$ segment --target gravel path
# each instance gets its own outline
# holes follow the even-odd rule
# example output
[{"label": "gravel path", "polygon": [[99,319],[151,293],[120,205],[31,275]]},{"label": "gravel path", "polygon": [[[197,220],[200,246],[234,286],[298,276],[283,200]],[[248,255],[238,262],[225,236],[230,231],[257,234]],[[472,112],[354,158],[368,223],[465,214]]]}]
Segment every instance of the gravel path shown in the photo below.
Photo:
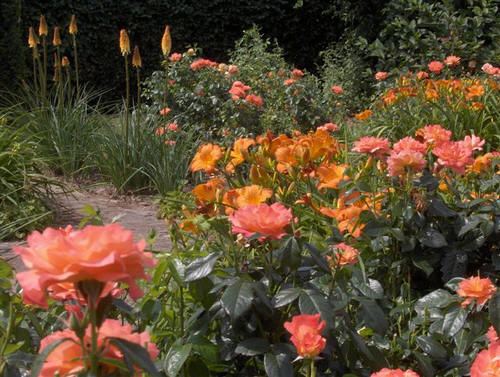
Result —
[{"label": "gravel path", "polygon": [[[113,217],[123,215],[117,222],[125,228],[133,231],[137,238],[146,237],[147,233],[152,229],[157,230],[158,236],[155,245],[155,249],[164,250],[170,250],[171,244],[166,229],[164,221],[156,218],[157,208],[150,197],[120,196],[118,197],[111,194],[112,190],[106,187],[101,187],[87,190],[76,188],[69,194],[57,194],[57,200],[61,208],[56,217],[57,226],[64,226],[70,224],[76,227],[85,215],[80,212],[85,205],[90,204],[95,208],[100,210],[100,214],[105,223],[110,222]],[[18,271],[23,269],[23,265],[21,261],[12,251],[12,246],[23,243],[19,241],[14,241],[10,242],[0,242],[0,258],[5,260]]]}]

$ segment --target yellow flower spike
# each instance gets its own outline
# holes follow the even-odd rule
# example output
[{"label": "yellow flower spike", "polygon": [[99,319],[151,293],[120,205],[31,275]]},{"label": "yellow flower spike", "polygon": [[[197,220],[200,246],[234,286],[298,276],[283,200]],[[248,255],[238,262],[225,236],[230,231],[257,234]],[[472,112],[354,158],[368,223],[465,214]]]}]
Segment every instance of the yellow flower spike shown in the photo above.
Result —
[{"label": "yellow flower spike", "polygon": [[48,27],[44,15],[41,15],[40,17],[39,30],[39,35],[42,36],[42,35],[47,36],[48,34]]},{"label": "yellow flower spike", "polygon": [[30,27],[29,30],[28,44],[30,48],[36,48],[38,42],[35,35],[33,27]]},{"label": "yellow flower spike", "polygon": [[61,66],[64,67],[69,67],[70,63],[68,58],[67,56],[63,56],[61,63]]},{"label": "yellow flower spike", "polygon": [[161,46],[163,54],[166,57],[170,54],[172,43],[169,26],[167,25],[164,32],[161,43]]},{"label": "yellow flower spike", "polygon": [[134,48],[134,50],[132,60],[132,66],[138,68],[142,67],[142,62],[140,54],[139,47],[136,45]]},{"label": "yellow flower spike", "polygon": [[78,29],[76,21],[76,16],[74,13],[71,17],[71,19],[69,27],[69,33],[70,35],[74,35],[78,33]]},{"label": "yellow flower spike", "polygon": [[119,42],[120,44],[120,49],[123,56],[128,55],[129,55],[131,51],[130,48],[130,43],[128,35],[125,29],[121,29],[120,34],[120,38]]},{"label": "yellow flower spike", "polygon": [[55,46],[59,46],[63,43],[62,42],[60,38],[59,29],[56,25],[56,27],[54,27],[53,44]]}]

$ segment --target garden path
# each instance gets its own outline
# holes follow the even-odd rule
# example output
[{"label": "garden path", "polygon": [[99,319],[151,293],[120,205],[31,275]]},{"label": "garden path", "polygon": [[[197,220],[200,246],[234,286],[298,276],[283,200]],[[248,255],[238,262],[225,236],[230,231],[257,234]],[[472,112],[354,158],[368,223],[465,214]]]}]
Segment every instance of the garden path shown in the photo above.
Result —
[{"label": "garden path", "polygon": [[[100,215],[105,223],[110,222],[113,217],[123,215],[117,222],[125,228],[133,231],[137,238],[146,237],[148,232],[152,229],[156,230],[158,234],[154,248],[160,250],[169,250],[171,246],[164,221],[156,217],[157,211],[157,207],[150,196],[117,196],[112,194],[112,190],[107,186],[89,189],[75,188],[68,194],[59,193],[55,195],[60,208],[56,216],[56,226],[64,226],[69,224],[76,226],[86,216],[80,211],[85,205],[90,204],[95,208],[100,210]],[[22,270],[23,266],[22,262],[12,251],[12,246],[23,243],[12,241],[10,242],[0,242],[0,258],[6,261],[17,270]]]}]

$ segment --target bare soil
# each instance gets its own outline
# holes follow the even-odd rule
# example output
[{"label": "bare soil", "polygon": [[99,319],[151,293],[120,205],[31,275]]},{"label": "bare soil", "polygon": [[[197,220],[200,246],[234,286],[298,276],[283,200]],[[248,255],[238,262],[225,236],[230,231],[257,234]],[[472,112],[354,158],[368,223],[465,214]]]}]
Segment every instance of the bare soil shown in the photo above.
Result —
[{"label": "bare soil", "polygon": [[[157,208],[151,196],[118,196],[113,194],[113,190],[109,187],[103,186],[89,189],[74,186],[69,194],[60,193],[56,195],[58,207],[55,217],[54,227],[70,225],[76,226],[86,215],[81,212],[82,208],[89,204],[100,211],[100,215],[105,223],[110,222],[115,216],[122,216],[117,222],[125,228],[133,231],[137,239],[145,237],[151,229],[155,229],[158,234],[154,248],[160,250],[170,250],[171,246],[164,221],[157,218]],[[21,260],[12,251],[12,246],[24,243],[21,241],[12,241],[8,242],[0,242],[0,258],[6,261],[18,271],[23,270],[24,267]]]}]

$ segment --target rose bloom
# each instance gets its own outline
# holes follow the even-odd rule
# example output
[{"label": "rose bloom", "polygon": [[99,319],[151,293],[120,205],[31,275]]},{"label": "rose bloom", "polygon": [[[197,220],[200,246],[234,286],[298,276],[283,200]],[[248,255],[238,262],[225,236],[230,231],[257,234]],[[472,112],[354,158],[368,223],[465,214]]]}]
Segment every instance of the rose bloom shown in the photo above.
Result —
[{"label": "rose bloom", "polygon": [[284,327],[292,336],[290,340],[295,346],[297,350],[297,353],[300,357],[313,359],[322,352],[326,345],[326,339],[321,336],[321,334],[326,324],[325,320],[320,322],[320,314],[311,315],[305,314],[301,314],[293,317],[291,322],[285,322]]},{"label": "rose bloom", "polygon": [[393,369],[383,368],[383,369],[375,373],[371,374],[371,377],[419,377],[419,375],[415,372],[409,369],[405,371],[404,371],[400,369]]},{"label": "rose bloom", "polygon": [[264,203],[257,205],[249,205],[239,209],[229,216],[229,220],[232,224],[232,230],[233,234],[242,234],[246,239],[257,233],[263,235],[258,238],[260,242],[266,239],[279,239],[286,235],[284,229],[292,220],[292,212],[280,203],[276,203],[269,205]]},{"label": "rose bloom", "polygon": [[486,335],[491,344],[497,343],[499,342],[499,338],[498,335],[493,326],[490,326]]},{"label": "rose bloom", "polygon": [[159,109],[159,114],[163,116],[164,116],[171,112],[171,109],[167,107],[164,108],[160,110]]},{"label": "rose bloom", "polygon": [[232,75],[238,73],[239,71],[238,67],[235,65],[229,65],[228,68],[228,73]]},{"label": "rose bloom", "polygon": [[175,123],[170,123],[167,127],[168,130],[170,131],[174,131],[174,132],[178,130],[179,128],[179,126]]},{"label": "rose bloom", "polygon": [[218,64],[208,59],[200,59],[196,60],[190,64],[190,67],[193,71],[201,69],[205,67],[217,67]]},{"label": "rose bloom", "polygon": [[286,80],[285,80],[283,84],[285,86],[289,86],[293,84],[298,80],[291,78]]},{"label": "rose bloom", "polygon": [[454,56],[453,55],[445,58],[444,61],[445,65],[449,66],[450,67],[458,66],[460,63],[461,58],[456,56]]},{"label": "rose bloom", "polygon": [[380,71],[375,74],[375,79],[378,81],[383,81],[387,79],[388,75],[388,73],[384,71]]},{"label": "rose bloom", "polygon": [[292,78],[297,79],[299,79],[303,77],[304,75],[303,71],[302,71],[298,69],[293,69],[295,70],[292,70],[291,74]]},{"label": "rose bloom", "polygon": [[104,283],[120,281],[126,283],[130,288],[130,294],[133,299],[141,297],[143,293],[136,283],[136,279],[146,279],[150,278],[143,269],[153,267],[156,262],[149,253],[144,252],[146,243],[143,238],[135,244],[132,232],[124,229],[119,224],[111,224],[103,226],[88,226],[81,230],[73,231],[71,225],[64,229],[47,228],[41,233],[36,231],[29,235],[27,239],[28,247],[18,246],[14,247],[15,254],[20,255],[28,271],[18,273],[16,277],[23,289],[23,298],[26,303],[47,307],[46,292],[55,284],[66,282],[76,283],[87,280],[96,280]]},{"label": "rose bloom", "polygon": [[423,71],[418,71],[420,72],[417,72],[416,76],[418,80],[420,80],[427,79],[429,76],[427,72]]},{"label": "rose bloom", "polygon": [[489,348],[478,353],[478,354],[471,366],[470,377],[495,377],[500,376],[500,343],[491,343]]},{"label": "rose bloom", "polygon": [[201,146],[193,158],[190,164],[190,171],[195,172],[203,169],[208,174],[215,172],[216,168],[215,167],[217,162],[223,155],[222,149],[217,145],[210,143],[208,143]]},{"label": "rose bloom", "polygon": [[235,81],[232,85],[231,89],[229,91],[230,94],[232,94],[232,98],[233,100],[237,100],[242,98],[245,97],[247,91],[251,90],[251,87],[244,84],[240,81]]},{"label": "rose bloom", "polygon": [[317,129],[331,131],[333,132],[338,130],[339,128],[337,124],[331,123],[326,123],[318,127],[317,128]]},{"label": "rose bloom", "polygon": [[438,164],[439,164],[454,171],[455,173],[459,174],[463,174],[467,165],[473,164],[474,160],[472,157],[472,150],[469,146],[462,142],[449,141],[439,145],[433,149],[432,153],[438,157]]},{"label": "rose bloom", "polygon": [[346,244],[342,242],[333,246],[333,249],[336,250],[333,259],[331,256],[327,256],[331,268],[335,268],[338,266],[343,266],[349,264],[356,264],[358,261],[359,250]]},{"label": "rose bloom", "polygon": [[177,62],[181,60],[182,58],[182,54],[180,53],[172,53],[169,58],[170,62]]},{"label": "rose bloom", "polygon": [[196,52],[195,51],[193,48],[189,48],[187,51],[187,55],[191,56],[195,55]]},{"label": "rose bloom", "polygon": [[495,67],[489,63],[485,63],[482,67],[482,70],[486,73],[490,75],[496,75],[500,74],[500,68]]},{"label": "rose bloom", "polygon": [[427,149],[427,145],[424,143],[422,143],[415,139],[411,137],[405,137],[397,142],[393,147],[393,152],[399,153],[400,152],[404,150],[408,150],[423,154],[423,155],[426,153]]},{"label": "rose bloom", "polygon": [[262,98],[258,96],[253,94],[250,94],[245,97],[245,101],[249,104],[256,106],[257,108],[261,108],[263,103]]},{"label": "rose bloom", "polygon": [[165,125],[164,127],[160,127],[156,129],[155,134],[159,136],[163,135],[165,132],[167,128]]},{"label": "rose bloom", "polygon": [[331,91],[335,94],[340,95],[343,93],[343,89],[339,86],[334,85],[334,86],[331,87]]},{"label": "rose bloom", "polygon": [[467,135],[462,142],[465,146],[471,149],[472,151],[481,150],[483,149],[483,145],[485,144],[485,140],[482,140],[481,138],[474,135]]},{"label": "rose bloom", "polygon": [[489,278],[484,278],[482,279],[478,276],[474,276],[467,279],[462,280],[459,284],[459,288],[456,293],[461,297],[466,298],[462,303],[462,307],[465,307],[474,300],[476,300],[476,304],[480,306],[484,305],[492,296],[496,292],[497,288],[491,281]]},{"label": "rose bloom", "polygon": [[386,153],[387,155],[390,151],[390,146],[388,138],[366,137],[362,137],[361,139],[354,142],[354,146],[351,150],[360,153],[365,153],[374,156],[378,158],[383,158]]},{"label": "rose bloom", "polygon": [[[73,376],[85,369],[85,365],[82,359],[86,356],[80,344],[77,336],[72,330],[66,329],[66,330],[55,332],[41,340],[40,351],[41,352],[52,343],[65,338],[71,339],[64,342],[57,346],[47,357],[43,365],[39,377],[52,377],[56,375],[63,377]],[[123,339],[140,345],[145,347],[151,359],[155,360],[159,353],[156,345],[150,342],[150,336],[147,332],[137,333],[132,332],[132,327],[128,324],[122,325],[120,320],[106,319],[102,324],[98,331],[97,345],[103,358],[121,361],[123,360],[123,355],[119,349],[108,341],[110,337]],[[99,370],[105,375],[113,374],[116,369],[115,366],[101,359],[99,366]],[[84,337],[84,341],[87,345],[91,343],[91,331],[89,326],[86,330]]]},{"label": "rose bloom", "polygon": [[391,177],[405,176],[409,169],[410,170],[416,172],[422,171],[426,165],[427,161],[426,161],[421,153],[410,150],[403,150],[399,152],[393,151],[387,160],[388,175]]},{"label": "rose bloom", "polygon": [[420,139],[433,146],[438,146],[443,143],[450,141],[451,135],[451,131],[444,129],[441,125],[437,124],[429,125],[424,127],[417,130],[416,133],[417,138]]},{"label": "rose bloom", "polygon": [[227,216],[235,212],[235,208],[239,209],[249,205],[257,205],[263,203],[273,195],[273,191],[269,189],[262,187],[258,185],[251,185],[238,188],[227,191],[224,195],[222,201],[225,206],[225,212]]},{"label": "rose bloom", "polygon": [[428,69],[432,72],[436,74],[439,74],[444,67],[443,63],[442,63],[438,61],[433,61],[428,64]]},{"label": "rose bloom", "polygon": [[355,114],[355,118],[361,121],[364,121],[370,117],[373,113],[371,110],[367,109],[363,111],[363,112]]}]

